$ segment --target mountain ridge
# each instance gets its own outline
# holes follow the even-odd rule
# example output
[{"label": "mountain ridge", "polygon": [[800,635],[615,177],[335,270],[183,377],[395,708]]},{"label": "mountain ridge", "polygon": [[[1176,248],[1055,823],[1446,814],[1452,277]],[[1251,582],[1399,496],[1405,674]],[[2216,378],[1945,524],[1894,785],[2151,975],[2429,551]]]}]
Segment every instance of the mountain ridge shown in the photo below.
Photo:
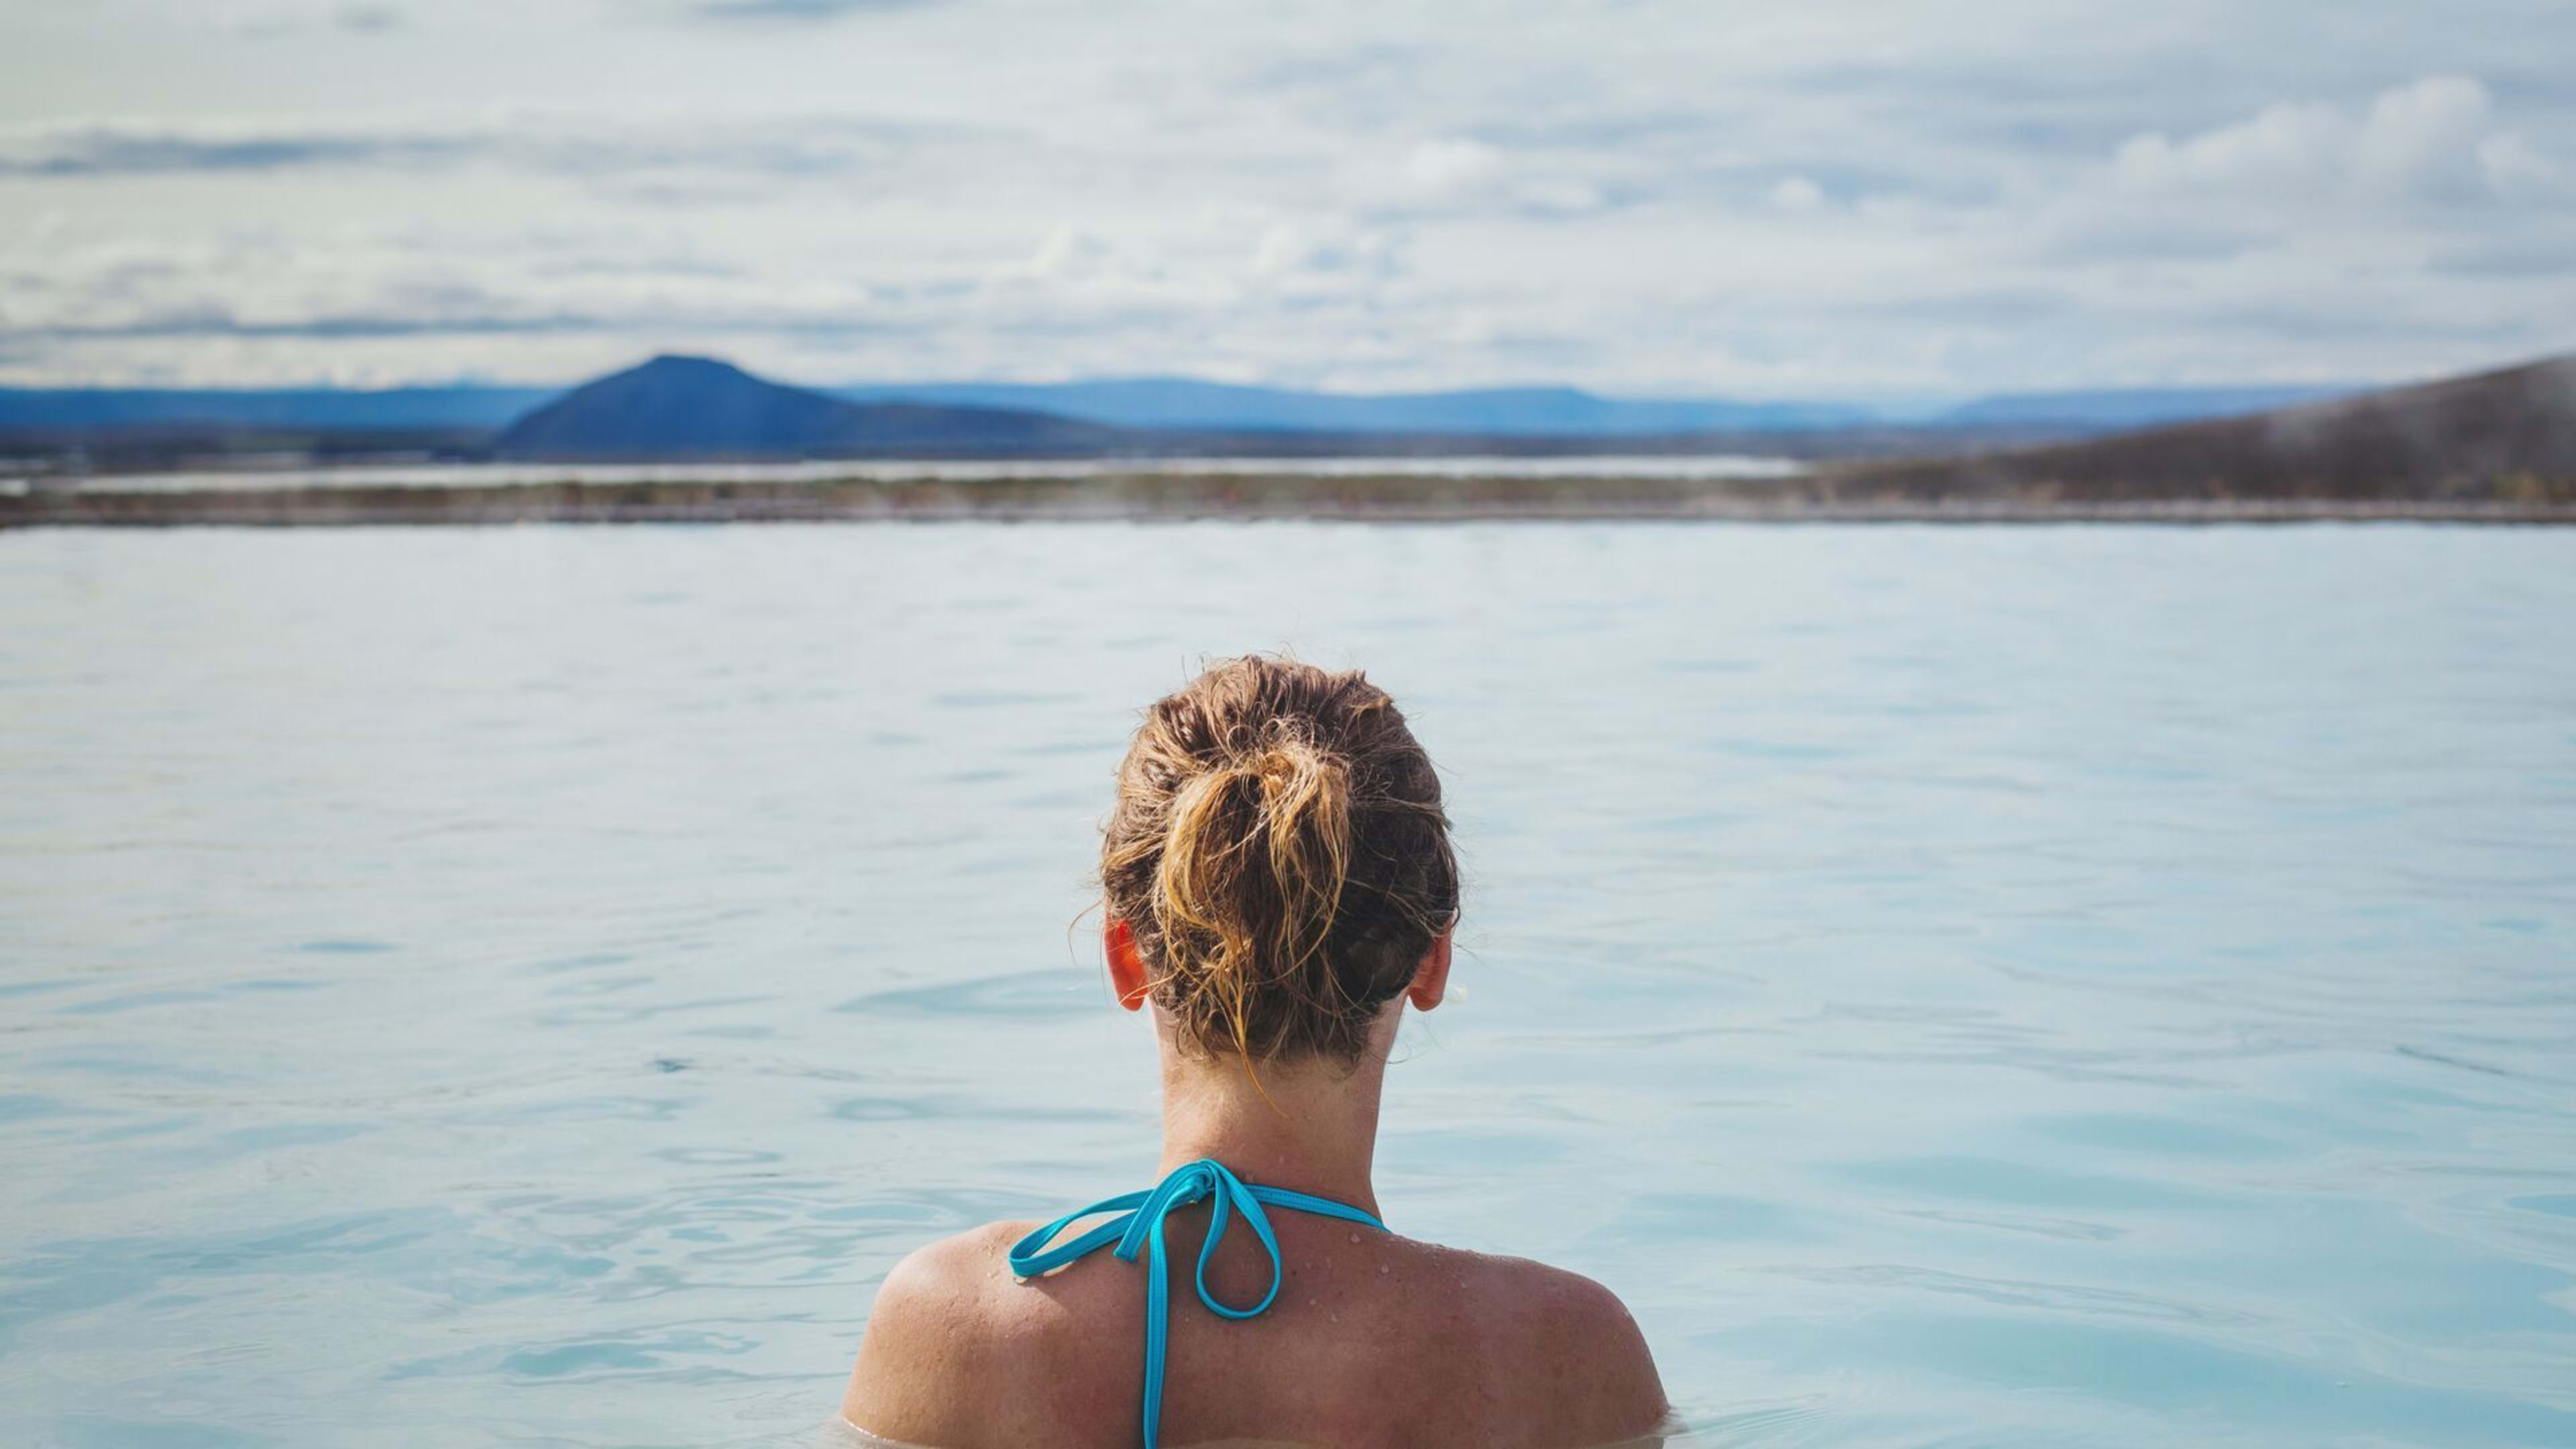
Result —
[{"label": "mountain ridge", "polygon": [[1715,431],[1805,431],[1873,425],[1885,419],[1860,405],[1796,400],[1751,402],[1720,398],[1616,399],[1562,384],[1379,393],[1342,393],[1171,377],[1138,377],[1047,383],[934,382],[850,384],[830,391],[859,401],[906,399],[968,405],[1026,407],[1115,426],[1197,430],[1629,437]]},{"label": "mountain ridge", "polygon": [[[867,383],[802,388],[856,403],[903,401],[1042,412],[1113,427],[1234,432],[1478,435],[1496,437],[1642,437],[1694,432],[1797,435],[1886,427],[1963,431],[2039,429],[2063,436],[2241,414],[2361,390],[2342,386],[2209,386],[1994,393],[1929,410],[1811,399],[1627,398],[1556,384],[1382,393],[1337,393],[1168,376],[1094,379],[1056,383],[970,382]],[[0,388],[0,432],[65,434],[173,427],[295,429],[348,432],[433,429],[497,431],[527,412],[565,396],[572,388],[463,383],[382,388]]]},{"label": "mountain ridge", "polygon": [[895,401],[862,403],[762,379],[719,359],[668,353],[581,385],[517,418],[491,443],[494,455],[506,458],[795,458],[906,452],[1022,452],[1104,448],[1122,441],[1121,430],[1041,412]]},{"label": "mountain ridge", "polygon": [[[1212,440],[1166,434],[1160,469],[1147,451],[1121,455],[1138,466],[1091,467],[1076,461],[972,480],[920,472],[730,479],[688,474],[495,485],[464,475],[423,485],[362,479],[202,489],[92,487],[81,475],[0,486],[0,528],[54,525],[453,523],[771,519],[1324,517],[1383,520],[1612,518],[1989,522],[2295,522],[2334,519],[2576,525],[2576,354],[2250,416],[2144,429],[2083,442],[1730,476],[1699,476],[1650,468],[1600,475],[1473,467],[1430,473],[1370,465],[1332,475],[1297,469],[1286,452],[1239,454],[1279,466],[1227,467],[1211,453],[1168,451]],[[666,358],[611,376],[533,412],[513,430],[537,456],[693,456],[758,456],[754,448],[851,448],[953,426],[971,410],[858,404],[767,383],[709,359]],[[1030,429],[1087,426],[1041,415],[1017,414]]]},{"label": "mountain ridge", "polygon": [[2318,401],[2248,416],[2168,425],[2066,443],[1960,456],[1844,465],[1825,475],[1838,493],[1916,498],[2019,498],[2091,503],[2136,500],[2318,499],[2486,500],[2539,504],[2576,502],[2576,353],[2461,376]]}]

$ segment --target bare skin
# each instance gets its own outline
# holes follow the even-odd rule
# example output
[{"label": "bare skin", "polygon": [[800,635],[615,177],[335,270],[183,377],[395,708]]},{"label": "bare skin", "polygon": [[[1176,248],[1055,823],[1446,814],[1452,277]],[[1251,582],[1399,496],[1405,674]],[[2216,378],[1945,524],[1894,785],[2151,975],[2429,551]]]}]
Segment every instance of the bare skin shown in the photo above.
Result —
[{"label": "bare skin", "polygon": [[[1188,1279],[1208,1221],[1204,1205],[1175,1212],[1166,1227],[1172,1310],[1160,1437],[1171,1446],[1254,1440],[1332,1446],[1474,1445],[1561,1449],[1637,1440],[1664,1420],[1667,1400],[1641,1334],[1619,1299],[1591,1280],[1529,1261],[1468,1253],[1285,1210],[1270,1213],[1287,1269],[1274,1307],[1251,1321],[1220,1321],[1199,1305]],[[1099,1253],[1030,1283],[1012,1278],[1005,1253],[1035,1222],[997,1223],[935,1243],[904,1259],[881,1286],[843,1405],[844,1418],[883,1438],[944,1449],[1037,1445],[1118,1449],[1139,1443],[1145,1270]],[[1317,1062],[1266,1065],[1257,1091],[1237,1058],[1193,1059],[1158,1014],[1164,1108],[1163,1172],[1204,1156],[1224,1163],[1246,1181],[1312,1193],[1379,1213],[1371,1177],[1385,1063],[1405,1004],[1430,1011],[1445,995],[1451,948],[1445,932],[1377,1023],[1357,1067]],[[1247,1232],[1229,1232],[1210,1269],[1210,1288],[1228,1302],[1255,1302],[1268,1284],[1269,1263]],[[1145,971],[1123,922],[1105,933],[1112,983],[1128,1010],[1150,1009]]]}]

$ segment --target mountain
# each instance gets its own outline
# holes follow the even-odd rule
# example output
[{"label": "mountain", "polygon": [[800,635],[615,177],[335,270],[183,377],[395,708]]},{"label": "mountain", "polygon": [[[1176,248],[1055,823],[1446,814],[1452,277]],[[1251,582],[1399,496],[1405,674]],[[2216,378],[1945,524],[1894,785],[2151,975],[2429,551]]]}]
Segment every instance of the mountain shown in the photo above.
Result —
[{"label": "mountain", "polygon": [[1119,429],[1035,411],[908,402],[860,403],[766,381],[720,360],[662,355],[636,367],[585,384],[519,417],[492,443],[495,455],[521,458],[818,457],[878,454],[1006,454],[1102,451],[1124,441]]},{"label": "mountain", "polygon": [[142,427],[229,427],[343,430],[494,429],[558,394],[560,389],[465,386],[382,389],[0,389],[0,431],[106,431]]},{"label": "mountain", "polygon": [[2351,393],[2358,389],[2347,386],[2254,386],[2250,387],[2187,387],[1994,394],[1941,411],[1932,420],[1935,424],[1968,427],[2005,426],[2053,426],[2102,431],[2136,429],[2171,423],[2253,414]]},{"label": "mountain", "polygon": [[2244,417],[2169,426],[2067,444],[1971,456],[1849,466],[1827,476],[1839,496],[1990,497],[2076,501],[2155,499],[2342,499],[2485,500],[2528,503],[2576,501],[2576,354],[2460,378],[2351,396]]},{"label": "mountain", "polygon": [[[1730,434],[1761,451],[1813,451],[1835,434],[1874,448],[1862,435],[1874,429],[1957,434],[1961,446],[2000,440],[2053,441],[2130,428],[2256,412],[2350,390],[2324,388],[2190,388],[1999,394],[1936,412],[1825,402],[1607,398],[1568,387],[1537,387],[1365,395],[1231,385],[1177,377],[1056,383],[883,383],[822,390],[844,401],[1044,413],[1114,428],[1226,437],[1238,452],[1266,433],[1289,445],[1380,452],[1398,439],[1670,439],[1699,434]],[[441,433],[440,447],[472,450],[476,431],[493,431],[563,395],[564,389],[460,385],[367,389],[0,389],[0,444],[13,439],[112,447],[131,442],[294,449],[300,433],[349,435],[372,433]]]},{"label": "mountain", "polygon": [[1743,402],[1713,399],[1620,400],[1563,387],[1504,388],[1425,393],[1349,394],[1237,385],[1169,377],[1042,384],[964,382],[854,385],[832,390],[840,397],[866,401],[905,400],[940,404],[1033,409],[1120,427],[1240,432],[1247,431],[1432,434],[1495,437],[1579,436],[1630,437],[1701,432],[1809,431],[1872,424],[1878,417],[1864,407],[1820,402]]}]

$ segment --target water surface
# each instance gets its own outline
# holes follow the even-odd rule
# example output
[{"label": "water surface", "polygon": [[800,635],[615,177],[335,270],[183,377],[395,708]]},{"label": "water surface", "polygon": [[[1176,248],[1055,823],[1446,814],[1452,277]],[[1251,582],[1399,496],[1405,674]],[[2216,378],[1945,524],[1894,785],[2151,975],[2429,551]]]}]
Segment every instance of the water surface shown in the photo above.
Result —
[{"label": "water surface", "polygon": [[1456,995],[1410,1031],[1391,1081],[1380,1196],[1399,1230],[1577,1267],[1629,1300],[1705,1445],[2569,1444],[2576,1429],[2576,533],[2393,527],[2189,530],[1206,524],[32,533],[0,540],[0,1443],[74,1446],[807,1444],[832,1410],[877,1278],[924,1239],[999,1215],[1043,1216],[1145,1182],[1153,1165],[1150,1042],[1108,999],[1079,914],[1111,770],[1135,710],[1207,653],[1292,644],[1320,663],[1364,663],[1404,702],[1449,781],[1469,882]]}]

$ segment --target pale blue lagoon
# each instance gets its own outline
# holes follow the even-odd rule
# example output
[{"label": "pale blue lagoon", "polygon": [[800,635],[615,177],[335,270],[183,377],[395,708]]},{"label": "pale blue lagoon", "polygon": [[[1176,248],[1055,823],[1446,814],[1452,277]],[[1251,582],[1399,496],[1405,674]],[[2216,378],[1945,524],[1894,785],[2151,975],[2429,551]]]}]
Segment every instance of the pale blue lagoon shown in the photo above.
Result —
[{"label": "pale blue lagoon", "polygon": [[1150,1041],[1101,984],[1084,883],[1133,711],[1211,654],[1273,647],[1367,668],[1405,704],[1448,781],[1469,876],[1457,997],[1411,1032],[1390,1083],[1380,1196],[1401,1231],[1557,1261],[1610,1283],[1636,1309],[1698,1445],[2576,1445],[2576,533],[2378,526],[2231,529],[1216,524],[34,533],[0,540],[0,1445],[805,1445],[829,1420],[877,1279],[908,1248],[972,1221],[1053,1212],[1146,1181],[1154,1164]]}]

